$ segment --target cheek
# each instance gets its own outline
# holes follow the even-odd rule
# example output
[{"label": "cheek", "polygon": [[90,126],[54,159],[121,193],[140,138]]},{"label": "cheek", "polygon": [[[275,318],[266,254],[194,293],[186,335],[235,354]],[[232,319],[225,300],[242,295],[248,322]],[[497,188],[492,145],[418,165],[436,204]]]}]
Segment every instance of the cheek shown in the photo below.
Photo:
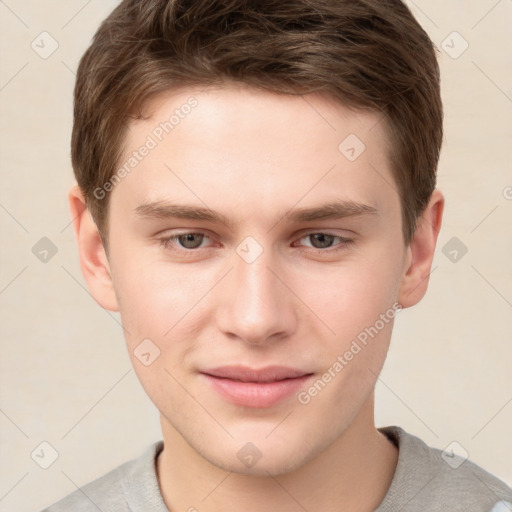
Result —
[{"label": "cheek", "polygon": [[371,257],[355,258],[340,265],[319,265],[306,272],[301,272],[301,276],[290,276],[291,281],[297,283],[296,292],[303,301],[335,334],[338,340],[350,340],[365,328],[370,326],[391,308],[397,299],[401,274],[400,255],[397,250],[393,255],[388,251],[382,250],[373,252]]},{"label": "cheek", "polygon": [[194,321],[196,312],[194,306],[204,294],[205,283],[199,279],[191,279],[185,270],[170,271],[168,264],[155,261],[139,261],[133,256],[129,261],[125,260],[118,266],[114,281],[119,300],[121,317],[124,330],[124,336],[133,367],[141,384],[150,398],[159,409],[172,407],[167,402],[168,396],[173,395],[172,410],[178,411],[187,404],[187,396],[173,376],[180,380],[179,374],[186,366],[187,354],[195,349],[196,345],[198,323]]},{"label": "cheek", "polygon": [[197,276],[190,276],[187,269],[171,269],[168,264],[133,256],[117,265],[114,280],[114,284],[119,302],[121,315],[129,343],[135,343],[137,339],[132,339],[132,335],[138,337],[142,336],[159,340],[165,340],[179,324],[180,321],[200,298],[204,293],[203,289],[206,284]]}]

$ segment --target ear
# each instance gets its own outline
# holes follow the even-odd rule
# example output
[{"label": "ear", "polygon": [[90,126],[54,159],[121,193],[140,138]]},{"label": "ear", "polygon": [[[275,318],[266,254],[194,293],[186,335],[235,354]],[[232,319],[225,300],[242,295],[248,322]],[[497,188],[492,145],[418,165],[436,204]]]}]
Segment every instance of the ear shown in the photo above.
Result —
[{"label": "ear", "polygon": [[441,227],[442,217],[444,206],[444,198],[441,192],[436,189],[432,194],[431,198],[426,208],[418,219],[416,229],[412,240],[408,248],[405,260],[405,272],[402,278],[398,300],[399,304],[404,308],[410,307],[416,304],[422,299],[426,292],[427,288],[438,235]]},{"label": "ear", "polygon": [[109,262],[99,232],[85,203],[85,199],[79,187],[75,184],[69,192],[68,199],[73,222],[73,226],[78,245],[82,273],[90,291],[95,300],[104,308],[111,311],[120,311],[112,280]]}]

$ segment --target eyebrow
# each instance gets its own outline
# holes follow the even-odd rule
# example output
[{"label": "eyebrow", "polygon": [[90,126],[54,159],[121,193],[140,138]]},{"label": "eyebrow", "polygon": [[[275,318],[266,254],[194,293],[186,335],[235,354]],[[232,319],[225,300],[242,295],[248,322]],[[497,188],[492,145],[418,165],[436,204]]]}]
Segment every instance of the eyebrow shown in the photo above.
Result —
[{"label": "eyebrow", "polygon": [[[164,219],[177,218],[191,220],[199,220],[222,224],[231,228],[236,223],[223,214],[206,207],[195,206],[171,203],[164,201],[155,201],[142,204],[135,208],[136,215],[142,219],[146,218],[151,219]],[[331,220],[366,215],[378,215],[379,211],[374,207],[364,204],[348,200],[326,203],[320,206],[307,208],[292,208],[283,215],[281,219],[292,223],[307,222],[311,222],[321,220]]]}]

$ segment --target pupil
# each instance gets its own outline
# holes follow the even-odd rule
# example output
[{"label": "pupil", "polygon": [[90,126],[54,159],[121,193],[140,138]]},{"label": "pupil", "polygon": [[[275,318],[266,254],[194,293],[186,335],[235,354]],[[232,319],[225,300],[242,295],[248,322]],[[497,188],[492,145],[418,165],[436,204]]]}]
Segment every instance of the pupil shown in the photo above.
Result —
[{"label": "pupil", "polygon": [[[200,246],[202,241],[202,235],[198,234],[190,233],[189,234],[183,235],[180,236],[180,242],[183,247],[188,248],[196,248]],[[196,238],[197,236],[197,240],[193,240]]]},{"label": "pupil", "polygon": [[[328,235],[323,233],[322,233],[312,235],[313,237],[313,246],[317,248],[323,248],[328,247],[332,244],[333,240],[334,237],[332,235]],[[317,242],[320,244],[316,245],[316,243]]]}]

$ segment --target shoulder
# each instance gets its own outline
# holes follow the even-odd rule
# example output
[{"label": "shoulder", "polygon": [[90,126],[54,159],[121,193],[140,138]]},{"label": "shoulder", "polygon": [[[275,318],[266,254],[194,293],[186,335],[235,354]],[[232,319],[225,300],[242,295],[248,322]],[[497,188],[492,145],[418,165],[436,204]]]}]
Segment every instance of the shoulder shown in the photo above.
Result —
[{"label": "shoulder", "polygon": [[508,512],[512,510],[512,489],[504,482],[464,457],[454,454],[452,450],[443,451],[439,449],[430,447],[420,439],[395,426],[378,429],[399,447],[399,455],[396,471],[387,494],[377,512],[400,509],[404,512],[417,510],[434,512],[448,510],[461,510],[475,512]]},{"label": "shoulder", "polygon": [[[148,504],[155,502],[160,505],[161,496],[159,490],[155,467],[155,459],[164,444],[160,441],[150,446],[139,458],[126,462],[99,478],[81,487],[61,500],[47,508],[42,512],[89,512],[101,510],[103,512],[130,512],[135,501],[142,501]],[[153,510],[160,510],[158,507]]]}]

